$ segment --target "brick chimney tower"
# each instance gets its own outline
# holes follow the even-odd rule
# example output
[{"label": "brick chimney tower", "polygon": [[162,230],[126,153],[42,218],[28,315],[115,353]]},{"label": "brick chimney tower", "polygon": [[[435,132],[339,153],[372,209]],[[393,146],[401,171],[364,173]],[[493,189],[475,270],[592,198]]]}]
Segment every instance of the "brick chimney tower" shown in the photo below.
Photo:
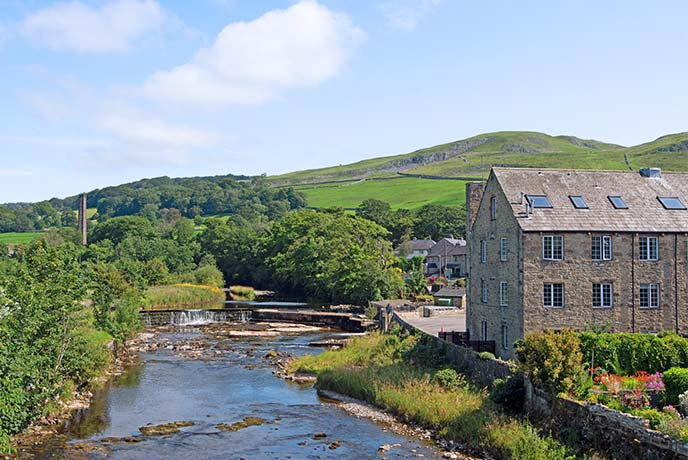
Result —
[{"label": "brick chimney tower", "polygon": [[88,243],[87,236],[87,194],[84,193],[80,196],[78,218],[78,227],[82,237],[82,243],[85,247]]}]

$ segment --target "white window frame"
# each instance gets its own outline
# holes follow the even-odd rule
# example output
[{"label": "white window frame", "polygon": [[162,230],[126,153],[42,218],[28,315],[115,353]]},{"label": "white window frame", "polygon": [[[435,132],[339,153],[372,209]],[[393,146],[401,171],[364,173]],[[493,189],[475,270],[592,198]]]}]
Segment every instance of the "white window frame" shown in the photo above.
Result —
[{"label": "white window frame", "polygon": [[[543,288],[543,306],[546,308],[563,308],[565,304],[565,288],[563,283],[544,283]],[[561,305],[555,305],[555,286],[561,286]],[[548,304],[546,300],[546,294],[549,289],[550,303]]]},{"label": "white window frame", "polygon": [[480,295],[482,304],[483,303],[487,303],[488,301],[488,292],[487,283],[485,279],[481,279],[481,286],[480,284],[481,293]]},{"label": "white window frame", "polygon": [[496,220],[497,214],[497,208],[496,197],[492,196],[490,201],[491,215],[491,219],[492,221]]},{"label": "white window frame", "polygon": [[659,260],[659,249],[658,247],[659,241],[658,237],[654,236],[640,236],[639,239],[639,260],[648,261],[655,261]]},{"label": "white window frame", "polygon": [[488,339],[488,332],[487,321],[484,321],[484,319],[481,323],[481,341],[487,341]]},{"label": "white window frame", "polygon": [[[592,283],[592,304],[593,308],[613,308],[614,304],[613,299],[613,283]],[[599,304],[595,306],[596,289],[599,289]]]},{"label": "white window frame", "polygon": [[[639,300],[639,308],[644,309],[655,309],[659,308],[660,304],[660,285],[657,283],[640,283]],[[642,306],[642,293],[645,288],[647,292],[648,305]],[[652,290],[655,290],[654,296]]]},{"label": "white window frame", "polygon": [[[612,240],[611,236],[605,235],[592,235],[591,245],[592,243],[591,254],[592,260],[597,261],[607,261],[612,260],[613,257]],[[599,246],[598,251],[597,258],[595,252],[596,246]]]},{"label": "white window frame", "polygon": [[501,238],[500,243],[500,260],[504,262],[508,260],[508,255],[507,251],[508,239],[506,238]]},{"label": "white window frame", "polygon": [[481,259],[481,263],[485,264],[486,262],[487,264],[487,244],[486,240],[481,240],[480,243]]},{"label": "white window frame", "polygon": [[[562,235],[544,235],[542,241],[542,250],[543,260],[559,261],[564,259],[564,239]],[[555,259],[555,241],[559,241],[561,250],[561,257]],[[547,241],[549,241],[549,252],[547,249]]]},{"label": "white window frame", "polygon": [[508,326],[506,325],[502,325],[501,328],[501,335],[502,347],[505,351],[509,349],[509,339]]},{"label": "white window frame", "polygon": [[508,306],[508,282],[504,281],[500,281],[500,306]]}]

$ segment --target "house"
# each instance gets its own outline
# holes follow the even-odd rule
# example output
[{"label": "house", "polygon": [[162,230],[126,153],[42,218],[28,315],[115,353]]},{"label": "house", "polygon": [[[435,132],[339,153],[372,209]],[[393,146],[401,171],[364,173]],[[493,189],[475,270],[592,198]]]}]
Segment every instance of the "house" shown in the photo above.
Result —
[{"label": "house", "polygon": [[[409,259],[416,257],[420,257],[424,258],[429,254],[430,249],[437,243],[431,239],[419,239],[413,238],[413,239],[402,244],[404,247],[404,252],[406,252],[406,258]],[[397,249],[400,252],[401,247]]]},{"label": "house", "polygon": [[513,343],[531,331],[570,328],[580,330],[593,325],[607,327],[616,332],[656,333],[665,330],[688,334],[688,173],[665,173],[653,168],[639,171],[602,171],[493,168],[486,184],[467,184],[468,270],[467,326],[471,340],[496,341],[497,356],[514,359]]},{"label": "house", "polygon": [[466,272],[467,244],[465,239],[454,239],[452,236],[447,238],[443,238],[431,248],[426,258],[426,275],[433,275],[447,276],[455,278],[465,276]]},{"label": "house", "polygon": [[465,303],[466,289],[459,287],[451,287],[447,286],[434,293],[434,302],[436,306],[453,306],[461,309],[465,308]]}]

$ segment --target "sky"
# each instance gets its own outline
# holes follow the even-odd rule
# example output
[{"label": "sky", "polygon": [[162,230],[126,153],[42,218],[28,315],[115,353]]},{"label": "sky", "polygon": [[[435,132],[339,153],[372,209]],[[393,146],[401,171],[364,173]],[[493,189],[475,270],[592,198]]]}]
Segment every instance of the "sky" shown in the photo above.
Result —
[{"label": "sky", "polygon": [[74,0],[68,1],[0,0],[0,202],[39,201],[149,177],[236,174],[274,174],[353,162],[367,158],[392,155],[493,131],[526,130],[572,135],[625,145],[645,143],[665,134],[688,131],[687,53],[688,49],[688,1],[587,0],[301,0]]}]

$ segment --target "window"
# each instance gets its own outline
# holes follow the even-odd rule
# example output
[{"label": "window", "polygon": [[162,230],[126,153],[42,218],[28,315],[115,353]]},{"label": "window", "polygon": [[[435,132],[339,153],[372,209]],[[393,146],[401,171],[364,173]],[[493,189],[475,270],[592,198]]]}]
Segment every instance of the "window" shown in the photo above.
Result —
[{"label": "window", "polygon": [[647,260],[654,261],[658,260],[658,237],[639,237],[639,260]]},{"label": "window", "polygon": [[564,285],[560,283],[544,283],[543,299],[544,305],[546,307],[560,308],[564,306]]},{"label": "window", "polygon": [[549,236],[543,236],[543,259],[548,260],[563,260],[563,236],[551,235]]},{"label": "window", "polygon": [[659,308],[659,284],[640,284],[640,308]]},{"label": "window", "polygon": [[500,283],[500,306],[508,306],[508,283],[503,281],[501,282]]},{"label": "window", "polygon": [[588,207],[582,196],[569,196],[570,199],[573,204],[574,207],[578,209],[588,209]]},{"label": "window", "polygon": [[606,260],[612,260],[612,243],[611,236],[592,236],[592,259],[597,261]]},{"label": "window", "polygon": [[481,302],[483,303],[487,303],[488,299],[488,295],[487,284],[485,280],[481,278]]},{"label": "window", "polygon": [[616,209],[628,209],[628,207],[624,201],[620,196],[608,196],[608,198],[613,205]]},{"label": "window", "polygon": [[592,294],[592,303],[593,307],[604,308],[609,308],[613,306],[613,299],[612,301],[613,292],[612,283],[595,283],[591,286],[593,287]]},{"label": "window", "polygon": [[658,197],[658,199],[665,209],[670,210],[686,210],[686,207],[681,201],[678,197]]},{"label": "window", "polygon": [[480,242],[481,260],[482,263],[486,263],[487,261],[487,257],[486,242],[485,240],[481,240]]},{"label": "window", "polygon": [[492,196],[490,201],[491,211],[491,220],[496,220],[497,209],[496,197]]},{"label": "window", "polygon": [[481,324],[481,341],[487,341],[488,337],[487,323],[486,321],[482,321]]},{"label": "window", "polygon": [[503,261],[507,261],[507,238],[501,238],[500,243],[500,260]]},{"label": "window", "polygon": [[526,195],[531,207],[534,208],[553,208],[547,196],[545,195]]},{"label": "window", "polygon": [[508,350],[509,346],[508,326],[502,324],[501,329],[501,337],[502,347],[504,350]]}]

